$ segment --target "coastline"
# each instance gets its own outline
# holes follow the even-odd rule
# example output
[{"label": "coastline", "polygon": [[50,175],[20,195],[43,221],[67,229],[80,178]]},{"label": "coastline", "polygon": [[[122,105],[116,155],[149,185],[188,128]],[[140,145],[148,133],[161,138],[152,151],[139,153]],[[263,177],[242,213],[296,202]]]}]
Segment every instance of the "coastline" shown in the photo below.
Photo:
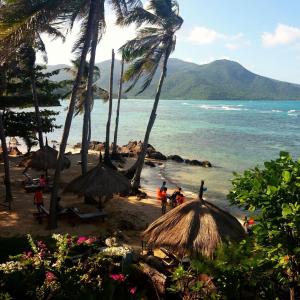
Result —
[{"label": "coastline", "polygon": [[[125,243],[131,246],[140,246],[139,233],[144,230],[147,226],[161,215],[161,210],[160,203],[156,198],[156,190],[161,184],[164,179],[169,187],[170,192],[177,187],[173,183],[168,181],[161,173],[161,168],[157,167],[153,168],[145,166],[142,176],[142,188],[148,195],[147,199],[139,200],[135,197],[124,198],[116,196],[106,204],[105,210],[110,217],[104,222],[98,221],[81,224],[71,225],[68,220],[58,219],[58,229],[50,232],[46,227],[46,219],[42,224],[38,224],[33,215],[37,208],[33,205],[33,193],[26,193],[21,185],[24,178],[22,174],[23,168],[17,167],[21,157],[10,157],[11,171],[13,194],[12,210],[9,211],[0,205],[0,237],[6,237],[30,233],[36,236],[45,236],[54,233],[68,233],[78,235],[100,235],[105,232],[112,233],[121,230],[123,233]],[[61,182],[63,188],[67,183],[80,174],[81,170],[79,163],[80,157],[80,152],[69,149],[72,153],[69,157],[72,163],[71,168],[62,173]],[[61,206],[66,207],[76,207],[85,212],[92,212],[95,208],[91,206],[83,204],[83,198],[72,194],[62,194]],[[98,163],[98,152],[94,151],[89,151],[89,169]],[[197,198],[197,194],[184,190],[187,201]],[[4,185],[0,185],[0,191],[1,195],[0,202],[4,202]],[[50,194],[45,194],[45,208],[49,207]],[[39,177],[40,173],[30,169],[30,174],[33,178]],[[53,175],[52,169],[49,175]]]}]

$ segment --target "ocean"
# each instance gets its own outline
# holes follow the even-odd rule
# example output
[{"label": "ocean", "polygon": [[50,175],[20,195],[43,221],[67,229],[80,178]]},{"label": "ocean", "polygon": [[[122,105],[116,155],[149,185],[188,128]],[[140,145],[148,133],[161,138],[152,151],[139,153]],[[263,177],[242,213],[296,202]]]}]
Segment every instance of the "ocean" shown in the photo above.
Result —
[{"label": "ocean", "polygon": [[[208,189],[204,197],[228,210],[228,204],[226,196],[231,187],[232,172],[239,172],[260,165],[267,160],[276,159],[282,150],[290,152],[295,159],[300,157],[300,101],[221,101],[199,100],[161,100],[158,109],[156,122],[151,133],[150,142],[156,149],[166,155],[176,154],[188,159],[209,160],[214,168],[202,168],[168,161],[162,165],[152,170],[145,168],[144,173],[147,178],[152,177],[151,184],[158,185],[164,178],[168,180],[170,188],[181,186],[187,194],[197,193],[201,179],[205,180],[205,184]],[[130,140],[142,140],[144,135],[150,113],[152,108],[153,100],[122,100],[121,107],[118,144],[125,144]],[[94,105],[92,116],[92,140],[103,141],[105,137],[105,130],[108,105],[97,99]],[[69,146],[81,141],[82,115],[74,118],[69,139]],[[62,106],[52,108],[60,113],[57,117],[57,124],[63,126],[68,102],[62,100]],[[48,140],[61,140],[62,128],[48,135]],[[113,137],[116,100],[114,102],[114,113],[112,119],[111,140]]]}]

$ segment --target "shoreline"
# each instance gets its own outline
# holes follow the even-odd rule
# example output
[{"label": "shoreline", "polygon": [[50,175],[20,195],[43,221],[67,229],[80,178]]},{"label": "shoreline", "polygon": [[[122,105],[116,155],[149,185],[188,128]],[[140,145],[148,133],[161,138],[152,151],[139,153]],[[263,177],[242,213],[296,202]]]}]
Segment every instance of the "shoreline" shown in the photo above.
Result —
[{"label": "shoreline", "polygon": [[[12,209],[10,212],[0,205],[0,237],[8,237],[30,233],[36,236],[46,236],[55,233],[68,233],[76,235],[94,235],[99,236],[106,232],[112,234],[116,231],[121,230],[125,237],[125,242],[132,246],[139,245],[139,235],[147,226],[161,215],[161,210],[160,203],[156,198],[156,189],[161,185],[162,181],[158,168],[145,167],[143,171],[141,184],[143,189],[148,195],[147,199],[138,200],[134,197],[123,198],[115,195],[105,206],[105,210],[110,217],[104,222],[98,221],[87,223],[79,223],[74,226],[66,220],[62,219],[58,221],[58,227],[55,231],[46,229],[46,219],[42,224],[38,224],[33,215],[37,208],[33,204],[33,194],[24,192],[22,185],[23,176],[22,174],[23,168],[16,167],[21,158],[10,158],[13,196]],[[61,185],[63,187],[74,178],[80,174],[81,167],[77,163],[80,159],[79,153],[75,151],[71,151],[75,153],[68,155],[72,163],[70,169],[62,172]],[[61,206],[66,207],[76,207],[85,212],[91,212],[96,209],[93,206],[84,204],[82,198],[72,194],[62,194]],[[98,163],[98,152],[93,151],[89,151],[89,169]],[[4,184],[0,185],[0,201],[3,202],[5,193]],[[184,191],[187,200],[196,199],[195,194]],[[30,174],[33,178],[39,177],[40,173],[30,169]],[[45,207],[48,208],[50,195],[45,193]],[[168,182],[170,191],[172,193],[172,184]],[[49,173],[53,176],[53,169]]]}]

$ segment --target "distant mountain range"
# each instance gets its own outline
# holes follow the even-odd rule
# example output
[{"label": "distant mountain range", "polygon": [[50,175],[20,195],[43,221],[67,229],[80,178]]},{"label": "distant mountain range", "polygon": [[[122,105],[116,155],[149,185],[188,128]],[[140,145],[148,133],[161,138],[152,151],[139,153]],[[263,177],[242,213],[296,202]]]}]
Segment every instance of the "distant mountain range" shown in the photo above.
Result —
[{"label": "distant mountain range", "polygon": [[[170,59],[168,65],[168,72],[162,92],[161,99],[197,99],[220,100],[245,100],[249,99],[258,100],[300,100],[300,85],[275,80],[252,73],[237,62],[226,60],[218,60],[208,64],[200,65],[183,61],[178,59]],[[158,72],[149,88],[140,95],[136,96],[138,90],[136,89],[126,94],[128,98],[141,98],[152,99],[155,94],[158,79],[160,74]],[[110,66],[110,61],[105,61],[97,64],[101,71],[101,78],[98,85],[108,89]],[[116,61],[114,74],[115,82],[114,93],[117,93],[120,69],[120,61]],[[53,77],[52,80],[64,80],[70,78],[68,73],[63,71],[58,75]],[[66,67],[66,65],[56,65],[47,67],[49,71]]]}]

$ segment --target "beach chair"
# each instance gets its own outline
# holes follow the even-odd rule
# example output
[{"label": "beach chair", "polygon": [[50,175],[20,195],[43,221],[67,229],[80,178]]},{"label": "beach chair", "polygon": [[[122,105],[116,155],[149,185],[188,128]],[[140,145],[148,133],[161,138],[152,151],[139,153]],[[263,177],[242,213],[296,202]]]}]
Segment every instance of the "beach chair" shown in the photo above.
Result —
[{"label": "beach chair", "polygon": [[97,210],[93,212],[89,213],[82,213],[76,208],[71,208],[68,210],[72,213],[78,218],[82,221],[88,221],[98,219],[102,219],[102,221],[104,221],[106,216],[107,216],[107,213],[103,212],[104,211]]},{"label": "beach chair", "polygon": [[[40,206],[41,212],[42,213],[36,212],[32,214],[36,217],[36,218],[39,223],[42,223],[42,219],[44,218],[48,218],[50,215],[50,213],[48,209],[43,205]],[[61,216],[68,215],[70,213],[70,209],[68,208],[64,208],[57,212],[57,216]]]}]

